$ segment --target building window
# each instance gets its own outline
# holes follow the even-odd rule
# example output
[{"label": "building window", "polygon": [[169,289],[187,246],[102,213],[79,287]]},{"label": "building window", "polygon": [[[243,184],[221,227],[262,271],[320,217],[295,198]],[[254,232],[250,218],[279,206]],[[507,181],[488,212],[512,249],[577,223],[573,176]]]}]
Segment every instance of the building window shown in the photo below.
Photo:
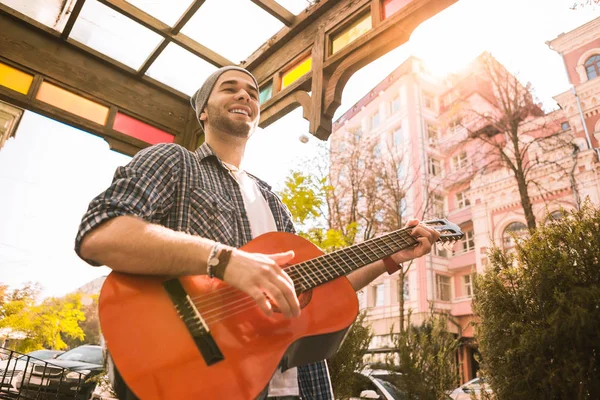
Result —
[{"label": "building window", "polygon": [[402,127],[400,126],[398,126],[395,130],[393,134],[393,140],[395,147],[399,147],[402,145],[403,139],[403,134]]},{"label": "building window", "polygon": [[433,176],[437,177],[441,177],[443,173],[442,168],[441,160],[431,157],[429,159],[429,173]]},{"label": "building window", "polygon": [[451,164],[452,162],[452,167],[453,171],[456,171],[467,167],[468,163],[468,160],[467,153],[463,151],[463,152],[460,153],[452,157]]},{"label": "building window", "polygon": [[436,275],[436,290],[437,300],[444,301],[451,301],[451,278],[447,276],[441,275]]},{"label": "building window", "polygon": [[465,253],[469,251],[474,250],[475,246],[474,245],[474,233],[472,229],[470,230],[464,230],[464,235],[463,239],[460,240],[458,244],[458,250],[455,251],[455,254]]},{"label": "building window", "polygon": [[509,250],[515,247],[516,243],[516,240],[526,235],[527,233],[527,226],[520,222],[513,222],[506,227],[503,233],[502,240],[503,238],[503,246],[504,250]]},{"label": "building window", "polygon": [[391,105],[391,112],[392,114],[398,112],[400,109],[400,96],[398,95],[392,100]]},{"label": "building window", "polygon": [[437,147],[440,138],[439,129],[436,127],[427,123],[426,125],[427,129],[428,144],[432,147]]},{"label": "building window", "polygon": [[569,122],[565,121],[561,123],[561,130],[564,131],[568,130],[570,126],[569,127]]},{"label": "building window", "polygon": [[600,55],[595,55],[588,58],[589,59],[584,64],[586,71],[588,79],[589,80],[593,79],[599,76],[600,76]]},{"label": "building window", "polygon": [[463,278],[462,284],[463,282],[462,292],[463,296],[470,297],[474,296],[473,295],[473,283],[475,275],[476,274],[467,274],[469,275],[465,275],[461,278]]},{"label": "building window", "polygon": [[437,194],[433,194],[432,196],[431,194],[431,202],[432,216],[438,218],[443,218],[445,215],[444,200],[443,196]]},{"label": "building window", "polygon": [[434,108],[434,98],[432,94],[424,91],[422,94],[423,101],[423,105],[425,108],[432,109]]},{"label": "building window", "polygon": [[373,287],[374,297],[374,306],[377,307],[383,306],[385,305],[384,290],[384,283],[379,283],[381,284],[378,284]]},{"label": "building window", "polygon": [[441,246],[436,245],[434,246],[433,247],[433,253],[434,255],[439,257],[448,258],[448,252],[445,248]]},{"label": "building window", "polygon": [[371,116],[371,129],[375,129],[379,126],[380,122],[380,116],[379,111]]},{"label": "building window", "polygon": [[457,209],[458,208],[464,208],[468,206],[470,206],[470,201],[466,194],[466,192],[460,192],[456,194]]},{"label": "building window", "polygon": [[450,122],[448,125],[448,130],[450,134],[456,134],[461,127],[462,125],[462,118],[458,117]]}]

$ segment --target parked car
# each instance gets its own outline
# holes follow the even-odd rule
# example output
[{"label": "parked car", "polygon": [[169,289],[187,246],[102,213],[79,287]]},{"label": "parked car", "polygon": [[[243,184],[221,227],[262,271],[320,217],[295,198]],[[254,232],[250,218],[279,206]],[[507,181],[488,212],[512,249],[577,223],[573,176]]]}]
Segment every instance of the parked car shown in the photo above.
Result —
[{"label": "parked car", "polygon": [[452,391],[449,395],[451,399],[456,400],[471,400],[471,394],[474,393],[477,399],[481,399],[481,391],[485,389],[485,392],[490,394],[493,393],[492,389],[486,383],[485,378],[478,377],[469,381],[457,388]]},{"label": "parked car", "polygon": [[21,392],[25,397],[30,396],[35,399],[78,400],[89,400],[97,383],[92,378],[102,373],[104,368],[102,348],[97,345],[83,345],[63,353],[46,365],[35,365],[30,373],[26,373],[23,380]]},{"label": "parked car", "polygon": [[0,362],[0,386],[3,392],[16,392],[20,388],[24,373],[27,368],[28,372],[32,369],[34,364],[40,364],[47,360],[53,359],[65,351],[40,349],[42,350],[36,350],[23,355],[19,353],[3,350],[3,354],[6,354],[6,359]]},{"label": "parked car", "polygon": [[401,379],[400,374],[399,374],[385,370],[373,370],[367,367],[360,372],[360,391],[355,394],[356,397],[352,397],[351,400],[365,399],[394,400],[402,400],[406,399],[406,395],[397,387],[392,383],[397,379]]}]

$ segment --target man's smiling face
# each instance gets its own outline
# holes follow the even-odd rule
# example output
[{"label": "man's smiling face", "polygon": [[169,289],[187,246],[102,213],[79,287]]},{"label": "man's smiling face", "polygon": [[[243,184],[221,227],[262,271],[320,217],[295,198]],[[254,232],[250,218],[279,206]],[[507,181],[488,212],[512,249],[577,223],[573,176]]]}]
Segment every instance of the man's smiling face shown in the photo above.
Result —
[{"label": "man's smiling face", "polygon": [[231,70],[223,73],[216,82],[209,97],[205,108],[200,117],[204,124],[205,130],[209,131],[218,130],[239,137],[248,137],[252,134],[258,123],[260,113],[259,108],[259,92],[252,78],[247,74],[240,71]]}]

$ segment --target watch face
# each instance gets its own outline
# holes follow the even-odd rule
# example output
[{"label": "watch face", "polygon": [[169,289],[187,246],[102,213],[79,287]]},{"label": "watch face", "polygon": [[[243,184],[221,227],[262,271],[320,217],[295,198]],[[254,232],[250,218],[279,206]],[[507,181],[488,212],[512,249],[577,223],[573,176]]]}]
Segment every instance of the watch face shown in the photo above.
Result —
[{"label": "watch face", "polygon": [[219,262],[218,258],[214,257],[209,260],[208,265],[213,266],[215,266],[219,264]]}]

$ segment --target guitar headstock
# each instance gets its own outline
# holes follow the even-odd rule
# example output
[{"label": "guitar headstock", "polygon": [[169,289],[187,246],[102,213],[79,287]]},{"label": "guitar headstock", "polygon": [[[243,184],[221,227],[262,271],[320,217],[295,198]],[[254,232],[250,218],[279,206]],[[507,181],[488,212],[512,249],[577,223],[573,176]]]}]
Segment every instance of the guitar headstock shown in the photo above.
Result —
[{"label": "guitar headstock", "polygon": [[459,226],[445,219],[439,218],[441,219],[437,219],[425,221],[422,223],[436,230],[440,233],[440,238],[438,239],[438,243],[442,243],[444,248],[450,249],[455,243],[463,238],[464,234],[459,227]]}]

